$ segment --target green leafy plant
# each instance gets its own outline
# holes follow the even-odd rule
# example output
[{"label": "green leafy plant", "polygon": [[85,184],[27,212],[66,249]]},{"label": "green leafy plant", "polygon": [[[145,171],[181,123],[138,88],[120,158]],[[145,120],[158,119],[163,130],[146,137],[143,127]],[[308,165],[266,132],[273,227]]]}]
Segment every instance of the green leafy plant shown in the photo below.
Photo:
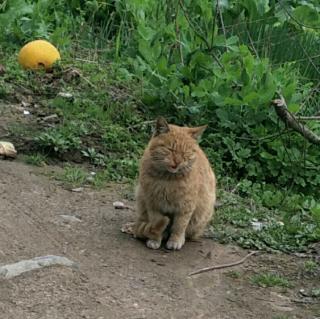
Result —
[{"label": "green leafy plant", "polygon": [[24,161],[28,164],[36,166],[42,166],[46,165],[46,161],[47,157],[45,155],[38,153],[35,154],[27,155],[24,157]]},{"label": "green leafy plant", "polygon": [[82,186],[86,183],[88,175],[88,173],[81,168],[69,165],[64,168],[64,169],[62,173],[60,173],[56,174],[55,178],[69,186],[76,187]]},{"label": "green leafy plant", "polygon": [[[282,195],[280,203],[276,197],[270,208],[265,205],[264,193],[277,195],[276,191],[263,190],[260,184],[255,184],[247,191],[251,194],[250,198],[243,198],[236,194],[228,192],[222,191],[217,195],[221,204],[216,213],[212,224],[213,236],[222,242],[227,242],[234,241],[243,247],[250,248],[271,250],[273,249],[285,251],[303,251],[307,249],[309,243],[320,240],[318,221],[312,216],[311,209],[316,202],[310,196],[308,201],[304,196],[288,195],[285,199]],[[260,226],[256,230],[253,223],[258,223]]]},{"label": "green leafy plant", "polygon": [[269,287],[275,287],[275,286],[287,288],[292,287],[292,285],[285,277],[278,275],[280,274],[266,273],[263,273],[252,276],[251,281],[254,284],[264,288]]},{"label": "green leafy plant", "polygon": [[39,148],[57,153],[63,153],[72,150],[79,149],[80,147],[81,142],[80,138],[71,134],[66,134],[66,135],[61,132],[53,130],[51,130],[51,131],[40,134],[39,136],[35,138],[36,143],[39,145]]},{"label": "green leafy plant", "polygon": [[102,167],[106,165],[106,163],[107,159],[105,155],[102,154],[97,152],[94,148],[89,148],[86,150],[82,150],[81,153],[86,157],[95,165],[100,166]]},{"label": "green leafy plant", "polygon": [[304,262],[304,268],[305,272],[310,273],[314,273],[318,270],[319,266],[316,262],[312,260],[307,260],[309,261]]}]

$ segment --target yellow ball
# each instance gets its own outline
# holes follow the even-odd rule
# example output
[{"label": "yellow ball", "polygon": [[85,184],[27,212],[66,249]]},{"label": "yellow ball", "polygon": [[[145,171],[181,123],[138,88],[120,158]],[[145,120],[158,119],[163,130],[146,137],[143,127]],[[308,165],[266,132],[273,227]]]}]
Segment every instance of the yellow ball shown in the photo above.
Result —
[{"label": "yellow ball", "polygon": [[60,59],[60,55],[58,50],[50,43],[44,40],[36,40],[28,43],[21,49],[18,56],[18,60],[21,66],[27,69],[37,69],[41,68],[50,69],[55,62]]}]

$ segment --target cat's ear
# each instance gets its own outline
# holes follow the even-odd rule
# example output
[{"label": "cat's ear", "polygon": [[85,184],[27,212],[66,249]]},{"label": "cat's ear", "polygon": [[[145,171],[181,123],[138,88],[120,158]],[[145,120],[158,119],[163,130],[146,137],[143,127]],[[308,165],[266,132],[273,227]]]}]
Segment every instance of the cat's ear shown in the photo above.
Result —
[{"label": "cat's ear", "polygon": [[204,126],[189,128],[188,127],[188,132],[193,138],[197,140],[198,139],[199,139],[207,127],[207,125],[204,125]]},{"label": "cat's ear", "polygon": [[166,120],[162,117],[158,117],[156,121],[154,133],[154,136],[157,136],[161,134],[169,132],[169,126]]}]

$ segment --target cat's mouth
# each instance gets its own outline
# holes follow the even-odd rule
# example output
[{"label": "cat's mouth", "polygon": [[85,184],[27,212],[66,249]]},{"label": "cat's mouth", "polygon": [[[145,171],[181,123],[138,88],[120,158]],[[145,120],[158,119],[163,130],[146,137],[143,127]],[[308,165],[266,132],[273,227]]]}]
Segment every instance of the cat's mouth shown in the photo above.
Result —
[{"label": "cat's mouth", "polygon": [[180,164],[175,166],[169,165],[166,168],[169,173],[175,175],[184,175],[188,173],[191,169],[192,165],[191,164],[193,163],[187,163],[189,164],[183,163]]},{"label": "cat's mouth", "polygon": [[167,166],[167,171],[171,174],[182,174],[186,173],[187,169],[187,167],[186,166],[182,164],[183,165],[178,165],[174,167],[172,166]]},{"label": "cat's mouth", "polygon": [[180,169],[180,167],[172,168],[174,167],[167,167],[167,169],[170,173],[174,174],[179,173]]}]

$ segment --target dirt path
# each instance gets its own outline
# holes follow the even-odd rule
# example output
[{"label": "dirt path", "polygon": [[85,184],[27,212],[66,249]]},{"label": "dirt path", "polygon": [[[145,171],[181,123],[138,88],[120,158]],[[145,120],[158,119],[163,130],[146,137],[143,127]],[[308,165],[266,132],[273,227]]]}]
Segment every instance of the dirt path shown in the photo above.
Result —
[{"label": "dirt path", "polygon": [[[297,258],[280,255],[264,255],[251,257],[246,263],[231,270],[226,269],[191,277],[186,277],[190,271],[213,264],[226,263],[240,258],[248,253],[234,246],[225,246],[208,239],[198,243],[188,243],[181,252],[153,251],[146,248],[142,242],[135,240],[120,232],[121,225],[126,222],[132,220],[132,212],[128,210],[115,210],[112,205],[113,201],[121,199],[121,186],[110,187],[102,191],[87,189],[80,193],[70,192],[40,173],[38,169],[16,162],[0,161],[0,264],[6,264],[39,256],[53,254],[67,257],[80,265],[79,271],[61,266],[52,267],[25,273],[17,278],[0,280],[0,319],[23,319],[48,318],[52,319],[107,318],[203,318],[225,319],[274,318],[299,318],[308,319],[320,317],[319,305],[292,302],[300,288],[304,288],[296,275],[301,263]],[[259,288],[250,283],[250,276],[259,269],[279,269],[295,279],[296,284],[293,289]],[[60,215],[75,215],[79,220],[69,221]],[[235,278],[231,274],[241,274]]]}]

